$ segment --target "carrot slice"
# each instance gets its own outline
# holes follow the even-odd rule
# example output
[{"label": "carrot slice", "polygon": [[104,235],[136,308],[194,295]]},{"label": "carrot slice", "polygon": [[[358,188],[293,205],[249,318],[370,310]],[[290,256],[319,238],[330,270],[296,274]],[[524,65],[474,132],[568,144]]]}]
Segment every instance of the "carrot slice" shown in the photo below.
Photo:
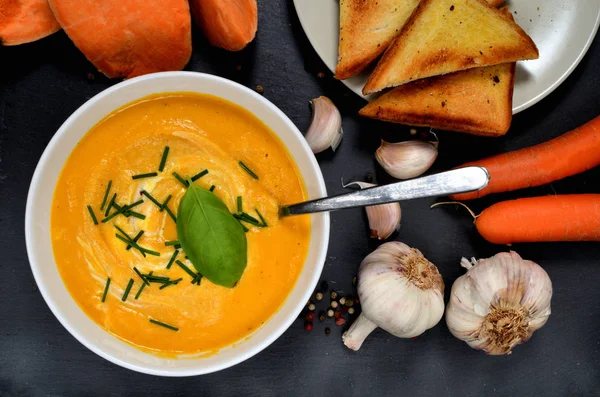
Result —
[{"label": "carrot slice", "polygon": [[242,49],[254,39],[257,30],[258,20],[257,4],[256,0],[190,0],[191,7],[195,22],[202,28],[209,41],[214,45],[230,51],[238,51]]},{"label": "carrot slice", "polygon": [[497,244],[506,244],[524,242],[586,241],[600,241],[600,194],[575,194],[571,195],[546,196],[511,200],[497,203],[484,210],[477,218],[475,224],[478,231],[485,240]]},{"label": "carrot slice", "polygon": [[104,0],[100,1],[90,0],[49,0],[50,6],[56,18],[69,37],[95,67],[110,78],[124,77],[129,78],[149,73],[172,70],[181,70],[187,63],[191,55],[191,17],[187,0]]},{"label": "carrot slice", "polygon": [[41,39],[59,30],[60,26],[51,11],[48,4],[48,0],[0,0],[0,45],[11,46],[32,42]]}]

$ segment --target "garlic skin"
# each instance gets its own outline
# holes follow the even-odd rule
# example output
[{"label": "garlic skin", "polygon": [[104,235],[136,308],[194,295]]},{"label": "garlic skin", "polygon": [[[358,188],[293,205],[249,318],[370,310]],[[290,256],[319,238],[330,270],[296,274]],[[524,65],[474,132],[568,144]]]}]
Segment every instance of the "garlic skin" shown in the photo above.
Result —
[{"label": "garlic skin", "polygon": [[395,143],[389,143],[382,140],[381,146],[377,150],[375,154],[376,159],[388,174],[398,179],[410,179],[421,175],[427,171],[434,163],[438,155],[438,142],[428,142],[420,140],[413,140]]},{"label": "garlic skin", "polygon": [[552,295],[552,286],[550,278],[543,268],[531,261],[524,260],[515,252],[500,253],[490,258],[477,261],[473,258],[471,262],[462,257],[461,265],[468,269],[467,273],[456,280],[452,287],[450,298],[446,311],[446,321],[449,329],[454,336],[464,341],[475,349],[482,350],[490,355],[510,354],[513,347],[528,340],[532,334],[546,323],[551,312],[550,303]]},{"label": "garlic skin", "polygon": [[436,325],[442,318],[444,311],[443,293],[444,289],[443,280],[437,268],[423,256],[420,251],[399,242],[389,242],[382,245],[364,259],[360,266],[358,277],[358,295],[361,303],[362,313],[342,338],[345,345],[352,350],[358,350],[367,336],[378,327],[398,337],[409,338],[417,336]]},{"label": "garlic skin", "polygon": [[[401,207],[399,202],[364,207],[368,218],[370,233],[370,238],[376,238],[380,240],[384,240],[391,236],[395,232],[399,230],[401,225]],[[341,187],[345,188],[354,185],[358,186],[362,189],[378,186],[374,184],[365,182],[352,182]]]},{"label": "garlic skin", "polygon": [[339,145],[343,136],[342,121],[340,112],[330,99],[324,96],[321,96],[309,102],[312,109],[312,117],[310,125],[305,135],[305,138],[314,154],[319,153],[331,147],[334,152]]}]

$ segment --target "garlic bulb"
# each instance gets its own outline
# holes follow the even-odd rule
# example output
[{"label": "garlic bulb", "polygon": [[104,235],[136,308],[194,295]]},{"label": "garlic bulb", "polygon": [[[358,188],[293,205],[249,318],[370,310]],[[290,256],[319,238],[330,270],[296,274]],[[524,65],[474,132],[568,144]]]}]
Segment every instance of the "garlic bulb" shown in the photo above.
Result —
[{"label": "garlic bulb", "polygon": [[438,155],[438,142],[428,142],[420,140],[413,140],[396,143],[389,143],[382,140],[381,146],[377,150],[375,154],[377,160],[387,173],[396,178],[401,179],[409,179],[421,175],[429,169],[435,161]]},{"label": "garlic bulb", "polygon": [[438,269],[422,255],[420,251],[399,242],[389,242],[382,245],[364,259],[360,266],[358,277],[358,293],[362,309],[362,313],[343,336],[343,343],[352,350],[358,350],[367,336],[378,327],[398,337],[409,338],[417,336],[436,325],[442,317],[444,312],[443,290],[444,284]]},{"label": "garlic bulb", "polygon": [[[401,208],[399,202],[364,207],[368,218],[371,238],[376,238],[380,240],[384,240],[400,229],[401,215]],[[352,182],[345,185],[342,183],[343,188],[349,187],[355,185],[363,189],[378,186],[374,184],[365,182]]]},{"label": "garlic bulb", "polygon": [[331,147],[334,152],[339,145],[343,136],[342,123],[340,112],[329,98],[322,96],[310,101],[312,116],[311,123],[305,135],[305,138],[313,153],[319,153]]},{"label": "garlic bulb", "polygon": [[452,287],[450,299],[446,312],[446,321],[449,329],[453,335],[469,344],[472,348],[482,350],[491,355],[510,354],[513,347],[528,340],[534,332],[545,324],[551,312],[550,305],[552,293],[552,285],[549,277],[542,267],[531,261],[524,260],[516,253],[512,251],[508,253],[500,253],[490,258],[469,262],[466,258],[462,258],[461,265],[468,269],[467,273],[456,280]]}]

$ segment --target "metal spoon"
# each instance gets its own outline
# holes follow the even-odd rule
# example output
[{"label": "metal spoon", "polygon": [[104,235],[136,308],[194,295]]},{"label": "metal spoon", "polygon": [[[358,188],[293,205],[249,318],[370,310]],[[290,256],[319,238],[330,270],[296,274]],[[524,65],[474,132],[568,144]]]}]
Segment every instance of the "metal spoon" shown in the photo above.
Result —
[{"label": "metal spoon", "polygon": [[485,188],[489,181],[489,174],[485,168],[472,166],[387,185],[375,187],[336,196],[323,198],[282,207],[280,211],[280,217],[337,210],[358,207],[375,205],[420,198],[443,196],[474,191]]}]

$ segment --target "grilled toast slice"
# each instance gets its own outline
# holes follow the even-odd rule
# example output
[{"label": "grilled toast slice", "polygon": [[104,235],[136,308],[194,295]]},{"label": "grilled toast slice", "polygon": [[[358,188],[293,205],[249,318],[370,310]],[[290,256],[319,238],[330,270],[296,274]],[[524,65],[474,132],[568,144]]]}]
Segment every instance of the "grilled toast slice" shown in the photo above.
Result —
[{"label": "grilled toast slice", "polygon": [[512,102],[515,73],[515,62],[470,69],[449,74],[416,81],[397,87],[376,99],[359,111],[360,115],[385,121],[416,126],[424,126],[438,129],[469,133],[474,135],[495,136],[504,135],[509,129],[512,119]]},{"label": "grilled toast slice", "polygon": [[340,80],[349,78],[359,73],[364,69],[388,48],[393,39],[398,33],[415,8],[419,4],[419,0],[340,0],[340,30],[338,62],[335,73],[335,77]]},{"label": "grilled toast slice", "polygon": [[506,13],[493,7],[483,0],[422,0],[384,54],[363,90],[364,95],[380,91],[386,88],[398,86],[414,80],[472,68],[538,58],[539,52],[533,41]]}]

